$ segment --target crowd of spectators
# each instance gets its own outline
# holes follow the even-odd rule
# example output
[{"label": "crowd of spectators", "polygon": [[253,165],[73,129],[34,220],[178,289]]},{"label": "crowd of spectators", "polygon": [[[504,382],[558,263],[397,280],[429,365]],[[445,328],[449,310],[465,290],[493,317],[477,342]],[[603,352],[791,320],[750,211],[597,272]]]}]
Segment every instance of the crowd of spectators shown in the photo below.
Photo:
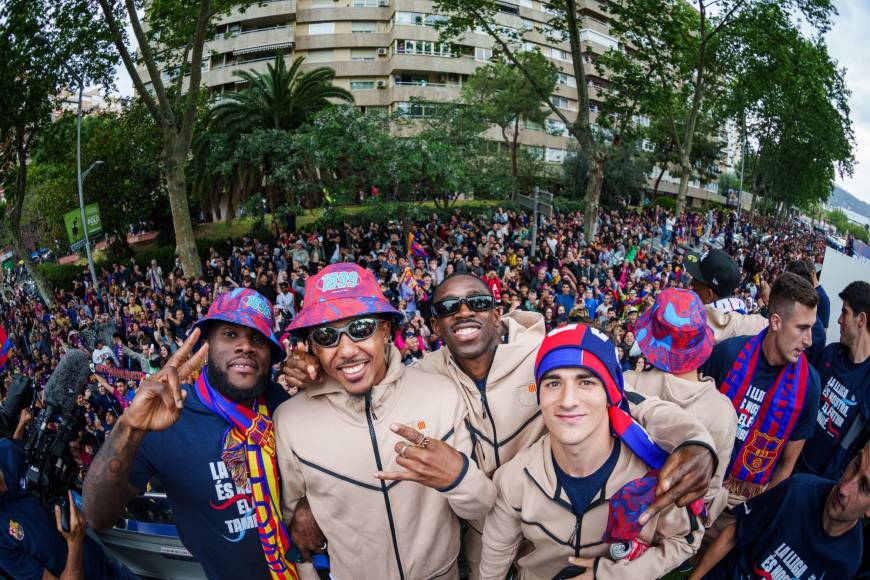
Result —
[{"label": "crowd of spectators", "polygon": [[99,271],[99,290],[92,288],[86,268],[70,288],[56,289],[57,307],[49,308],[26,291],[25,284],[5,288],[0,299],[0,321],[13,343],[0,379],[3,395],[16,372],[30,376],[39,387],[44,386],[66,349],[82,348],[92,355],[95,379],[82,397],[88,423],[79,450],[84,470],[134,395],[138,377],[160,369],[180,346],[192,324],[205,315],[216,296],[235,287],[251,287],[274,303],[277,336],[290,340],[284,330],[301,307],[307,278],[329,263],[352,260],[374,271],[387,298],[405,315],[405,323],[393,336],[406,364],[444,346],[430,324],[433,289],[452,272],[469,272],[485,280],[505,313],[516,309],[542,312],[549,330],[571,322],[592,322],[615,339],[623,368],[641,370],[648,364],[635,346],[635,325],[639,315],[665,287],[691,288],[691,279],[683,264],[685,247],[703,250],[705,245],[722,245],[742,268],[743,280],[736,294],[755,309],[763,281],[772,281],[792,259],[810,256],[820,261],[824,253],[825,237],[798,221],[756,219],[738,224],[733,212],[688,213],[678,218],[660,208],[602,214],[593,243],[585,241],[582,214],[569,212],[540,220],[537,240],[531,240],[530,215],[498,208],[489,216],[472,219],[457,211],[448,219],[432,218],[412,224],[393,221],[315,231],[280,232],[273,244],[243,238],[225,256],[212,249],[199,278],[185,278],[178,260],[169,272],[157,264],[119,263]]}]

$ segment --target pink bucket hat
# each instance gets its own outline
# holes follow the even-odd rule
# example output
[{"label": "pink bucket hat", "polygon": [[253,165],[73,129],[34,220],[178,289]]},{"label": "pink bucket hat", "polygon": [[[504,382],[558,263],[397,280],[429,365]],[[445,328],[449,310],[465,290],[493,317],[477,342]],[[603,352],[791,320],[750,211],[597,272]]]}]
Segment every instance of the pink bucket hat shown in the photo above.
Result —
[{"label": "pink bucket hat", "polygon": [[373,273],[354,263],[338,263],[326,267],[306,282],[305,293],[301,310],[288,327],[289,331],[298,336],[309,328],[331,323],[343,319],[363,316],[369,314],[384,314],[394,318],[398,324],[404,319],[403,315],[391,305],[384,295]]}]

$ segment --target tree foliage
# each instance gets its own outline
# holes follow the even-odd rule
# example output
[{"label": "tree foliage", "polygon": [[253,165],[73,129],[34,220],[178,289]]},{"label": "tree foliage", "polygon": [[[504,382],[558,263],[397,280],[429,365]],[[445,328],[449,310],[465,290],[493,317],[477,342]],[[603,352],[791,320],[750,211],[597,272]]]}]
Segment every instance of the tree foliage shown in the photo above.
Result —
[{"label": "tree foliage", "polygon": [[31,147],[42,130],[50,121],[50,116],[62,88],[80,84],[84,78],[98,84],[109,84],[115,55],[106,41],[105,31],[84,2],[71,2],[68,6],[44,0],[6,0],[0,7],[0,171],[6,196],[9,201],[3,225],[9,228],[12,243],[38,288],[43,299],[50,303],[55,302],[49,285],[30,260],[30,253],[24,245],[21,231],[23,210],[27,195],[28,167]]},{"label": "tree foliage", "polygon": [[616,102],[639,104],[641,114],[664,119],[670,125],[679,154],[680,182],[678,210],[683,208],[693,167],[693,148],[703,128],[699,123],[705,116],[717,111],[728,86],[738,72],[724,53],[738,47],[753,46],[762,51],[757,55],[764,59],[768,31],[762,28],[746,28],[739,24],[761,12],[776,9],[802,16],[809,28],[823,33],[829,25],[833,7],[831,0],[697,0],[690,3],[683,0],[637,0],[622,2],[608,1],[608,8],[612,15],[611,31],[628,49],[610,51],[597,63],[608,71],[610,83],[607,98]]},{"label": "tree foliage", "polygon": [[511,171],[515,179],[518,175],[518,161],[519,139],[523,121],[544,126],[550,113],[541,97],[541,91],[551,95],[556,87],[558,73],[554,65],[538,51],[521,52],[515,56],[532,78],[532,81],[524,75],[517,66],[504,59],[477,69],[469,78],[462,90],[463,101],[474,107],[478,114],[500,129],[504,142],[509,146],[511,155]]},{"label": "tree foliage", "polygon": [[[734,34],[745,40],[732,44],[726,57],[734,73],[728,99],[724,104],[724,114],[737,118],[744,117],[748,146],[746,187],[750,187],[754,193],[806,209],[828,199],[835,176],[851,174],[853,163],[853,138],[848,100],[850,94],[845,84],[844,73],[831,58],[822,38],[805,38],[792,22],[789,14],[777,6],[768,6],[736,19]],[[763,30],[765,35],[753,36]]]}]

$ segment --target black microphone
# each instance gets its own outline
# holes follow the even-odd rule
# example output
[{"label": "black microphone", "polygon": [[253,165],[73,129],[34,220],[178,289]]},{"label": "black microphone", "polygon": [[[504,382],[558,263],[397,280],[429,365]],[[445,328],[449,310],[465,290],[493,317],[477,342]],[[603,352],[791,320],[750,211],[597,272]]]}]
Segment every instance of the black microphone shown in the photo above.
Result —
[{"label": "black microphone", "polygon": [[57,415],[72,411],[75,407],[78,394],[82,393],[90,374],[89,357],[81,350],[75,349],[69,351],[64,355],[51,376],[45,386],[45,408],[40,414],[35,435],[32,434],[26,445],[26,450],[29,456],[33,450],[38,448],[46,431]]},{"label": "black microphone", "polygon": [[90,375],[90,360],[87,354],[80,350],[74,349],[66,353],[45,385],[45,399],[46,407],[53,408],[55,412],[68,412],[74,409],[78,395],[82,393]]}]

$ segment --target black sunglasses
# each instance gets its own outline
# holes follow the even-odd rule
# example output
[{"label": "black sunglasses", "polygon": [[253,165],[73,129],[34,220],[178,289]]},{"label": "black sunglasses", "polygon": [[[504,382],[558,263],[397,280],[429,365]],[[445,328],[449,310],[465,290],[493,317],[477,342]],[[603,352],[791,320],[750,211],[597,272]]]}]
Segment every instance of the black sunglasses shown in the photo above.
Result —
[{"label": "black sunglasses", "polygon": [[495,307],[495,300],[493,295],[473,295],[460,298],[449,298],[436,302],[432,304],[433,315],[438,318],[450,316],[458,312],[463,304],[467,305],[473,312],[482,312],[490,310]]},{"label": "black sunglasses", "polygon": [[358,318],[340,327],[326,326],[319,327],[313,330],[309,335],[314,343],[321,347],[328,348],[334,347],[338,345],[343,334],[348,335],[353,342],[358,342],[368,339],[374,334],[380,320],[376,318]]}]

